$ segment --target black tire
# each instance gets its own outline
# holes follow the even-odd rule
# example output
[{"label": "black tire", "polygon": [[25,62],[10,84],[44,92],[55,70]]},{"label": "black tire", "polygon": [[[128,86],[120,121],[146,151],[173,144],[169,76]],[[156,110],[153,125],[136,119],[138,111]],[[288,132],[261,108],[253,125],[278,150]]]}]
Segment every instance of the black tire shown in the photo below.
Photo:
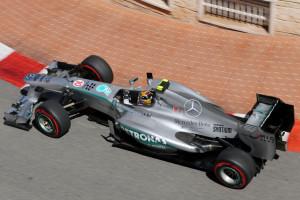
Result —
[{"label": "black tire", "polygon": [[256,173],[256,167],[254,159],[247,153],[237,148],[229,147],[221,152],[218,156],[215,163],[214,168],[214,174],[221,184],[233,189],[242,189],[246,187],[250,182]]},{"label": "black tire", "polygon": [[112,83],[113,79],[113,73],[111,68],[107,62],[102,58],[93,54],[82,61],[82,67],[89,72],[92,78],[89,79],[91,79],[108,83]]},{"label": "black tire", "polygon": [[66,134],[68,131],[71,125],[69,116],[67,112],[58,102],[53,100],[50,100],[45,102],[38,106],[35,110],[35,115],[34,124],[37,129],[44,134],[49,137],[54,138],[59,138]]}]

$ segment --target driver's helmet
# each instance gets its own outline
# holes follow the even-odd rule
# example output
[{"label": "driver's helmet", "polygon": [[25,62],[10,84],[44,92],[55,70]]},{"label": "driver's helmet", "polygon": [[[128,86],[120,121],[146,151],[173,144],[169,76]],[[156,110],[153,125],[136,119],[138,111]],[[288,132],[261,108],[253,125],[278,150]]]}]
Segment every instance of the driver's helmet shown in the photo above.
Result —
[{"label": "driver's helmet", "polygon": [[154,99],[154,92],[150,90],[144,90],[140,92],[138,100],[139,105],[149,106],[152,105],[153,101],[154,103],[153,97]]}]

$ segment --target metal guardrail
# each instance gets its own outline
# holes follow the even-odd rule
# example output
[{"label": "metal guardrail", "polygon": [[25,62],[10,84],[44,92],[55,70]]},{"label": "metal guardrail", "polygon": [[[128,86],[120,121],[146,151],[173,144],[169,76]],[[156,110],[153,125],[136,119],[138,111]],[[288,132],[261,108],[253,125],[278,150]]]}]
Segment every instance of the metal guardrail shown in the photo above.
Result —
[{"label": "metal guardrail", "polygon": [[207,14],[215,15],[225,17],[232,19],[262,26],[268,26],[269,24],[270,9],[269,2],[261,0],[203,0],[204,11],[206,15]]}]

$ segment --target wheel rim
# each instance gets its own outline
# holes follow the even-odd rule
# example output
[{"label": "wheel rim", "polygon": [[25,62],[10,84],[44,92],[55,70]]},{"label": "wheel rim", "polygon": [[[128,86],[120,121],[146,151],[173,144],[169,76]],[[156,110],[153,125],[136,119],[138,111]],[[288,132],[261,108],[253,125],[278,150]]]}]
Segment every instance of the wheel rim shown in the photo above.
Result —
[{"label": "wheel rim", "polygon": [[38,122],[40,126],[45,132],[50,133],[54,132],[55,129],[53,124],[51,120],[51,118],[50,120],[47,116],[43,115],[39,115],[38,120]]},{"label": "wheel rim", "polygon": [[225,166],[220,169],[220,176],[224,182],[225,182],[230,185],[237,185],[241,184],[241,179],[240,175],[238,171],[230,167]]}]

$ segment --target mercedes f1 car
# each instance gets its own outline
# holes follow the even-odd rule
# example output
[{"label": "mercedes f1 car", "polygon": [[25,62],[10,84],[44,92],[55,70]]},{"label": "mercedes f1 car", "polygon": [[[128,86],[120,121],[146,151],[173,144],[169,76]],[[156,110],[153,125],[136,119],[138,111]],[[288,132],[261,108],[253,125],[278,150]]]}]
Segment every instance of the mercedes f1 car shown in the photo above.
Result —
[{"label": "mercedes f1 car", "polygon": [[4,115],[4,124],[27,130],[34,126],[41,132],[50,137],[57,138],[61,137],[68,132],[71,125],[71,119],[79,115],[87,115],[89,120],[106,125],[110,128],[110,135],[103,137],[115,146],[141,153],[154,157],[212,172],[220,183],[228,187],[236,189],[244,188],[260,171],[268,160],[277,159],[278,155],[275,150],[285,150],[288,135],[294,124],[294,107],[275,97],[258,94],[257,101],[249,112],[242,118],[225,113],[223,109],[199,93],[194,91],[179,83],[165,79],[153,79],[152,73],[147,73],[147,87],[135,87],[134,84],[137,78],[130,80],[130,86],[124,87],[112,84],[113,76],[112,70],[105,60],[97,56],[93,55],[86,58],[82,63],[74,65],[62,62],[54,61],[46,67],[46,73],[28,74],[24,79],[26,84],[21,90],[21,97]]}]

